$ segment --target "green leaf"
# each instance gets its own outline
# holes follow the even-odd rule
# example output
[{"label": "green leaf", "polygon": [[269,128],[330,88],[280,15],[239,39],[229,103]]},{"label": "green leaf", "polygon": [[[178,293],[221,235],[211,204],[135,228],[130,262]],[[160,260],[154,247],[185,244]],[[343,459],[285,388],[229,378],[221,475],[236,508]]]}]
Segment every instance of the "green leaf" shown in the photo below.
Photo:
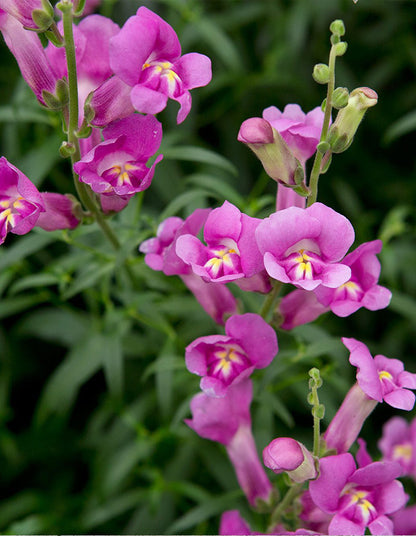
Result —
[{"label": "green leaf", "polygon": [[409,320],[414,324],[416,324],[416,301],[409,296],[396,291],[394,291],[390,305],[390,309],[393,310]]},{"label": "green leaf", "polygon": [[119,400],[122,398],[124,382],[124,366],[122,346],[122,334],[114,331],[111,333],[103,335],[104,342],[102,357],[106,381],[110,392],[115,398]]},{"label": "green leaf", "polygon": [[8,317],[21,312],[47,300],[49,298],[49,294],[45,292],[42,292],[37,294],[26,296],[17,296],[4,299],[0,301],[0,319]]},{"label": "green leaf", "polygon": [[166,533],[169,534],[179,533],[185,530],[195,526],[199,523],[208,519],[214,516],[219,516],[223,511],[235,508],[237,504],[237,500],[241,498],[242,494],[242,490],[237,490],[205,501],[200,505],[191,509],[184,515],[178,519],[167,529]]},{"label": "green leaf", "polygon": [[114,262],[109,262],[105,264],[99,264],[95,262],[85,265],[80,271],[73,282],[62,295],[62,300],[67,300],[80,292],[93,286],[100,280],[114,269]]},{"label": "green leaf", "polygon": [[56,275],[49,273],[41,273],[27,276],[22,278],[17,281],[10,287],[9,291],[10,295],[16,294],[24,290],[39,287],[44,287],[59,284],[60,280]]},{"label": "green leaf", "polygon": [[386,131],[384,137],[384,143],[388,144],[400,137],[416,129],[416,110],[405,115],[401,118],[393,123]]},{"label": "green leaf", "polygon": [[64,309],[52,308],[46,308],[36,311],[28,315],[19,323],[18,328],[19,335],[31,335],[42,339],[60,344],[64,346],[71,347],[87,334],[91,327],[91,320],[89,316],[81,311],[73,311]]},{"label": "green leaf", "polygon": [[160,220],[162,221],[168,217],[172,216],[179,213],[182,209],[189,206],[192,202],[198,201],[198,204],[203,205],[205,204],[203,200],[206,199],[212,195],[208,190],[195,189],[193,190],[184,192],[171,201],[165,209],[160,216]]},{"label": "green leaf", "polygon": [[165,159],[181,160],[190,161],[213,165],[228,172],[233,175],[237,176],[238,173],[237,169],[229,160],[213,151],[208,149],[194,146],[181,146],[179,147],[170,147],[164,150],[163,153]]},{"label": "green leaf", "polygon": [[8,267],[27,257],[32,254],[37,252],[56,240],[54,233],[33,229],[30,234],[19,238],[18,242],[9,247],[2,247],[0,250],[0,270],[3,270]]},{"label": "green leaf", "polygon": [[16,164],[17,167],[26,174],[33,183],[39,188],[44,179],[54,166],[60,159],[59,150],[62,140],[61,135],[53,134],[42,143],[42,145],[36,147],[24,155],[24,157],[20,158]]},{"label": "green leaf", "polygon": [[51,414],[58,414],[62,416],[67,415],[75,400],[81,386],[95,374],[102,367],[102,356],[108,340],[100,334],[94,333],[90,333],[76,345],[72,349],[50,377],[42,394],[36,413],[35,421],[40,424]]},{"label": "green leaf", "polygon": [[200,173],[189,175],[185,181],[195,185],[212,191],[219,200],[223,200],[225,199],[234,204],[240,207],[243,203],[243,199],[241,195],[223,179],[220,179],[207,174]]}]

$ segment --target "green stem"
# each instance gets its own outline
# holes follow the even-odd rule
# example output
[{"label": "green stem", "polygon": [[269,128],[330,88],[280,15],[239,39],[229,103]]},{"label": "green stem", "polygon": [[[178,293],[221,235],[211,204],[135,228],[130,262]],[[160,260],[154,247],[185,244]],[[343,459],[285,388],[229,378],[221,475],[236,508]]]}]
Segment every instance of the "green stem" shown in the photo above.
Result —
[{"label": "green stem", "polygon": [[[319,142],[326,141],[331,117],[332,105],[332,97],[335,85],[335,65],[336,57],[335,48],[333,45],[330,50],[329,61],[329,79],[327,89],[327,93],[323,125]],[[324,154],[318,150],[316,153],[315,158],[310,177],[309,187],[311,192],[308,198],[307,207],[311,206],[316,201],[318,192],[318,183],[321,170],[321,165]]]},{"label": "green stem", "polygon": [[292,504],[294,500],[301,492],[303,488],[303,483],[299,483],[291,486],[286,493],[286,494],[272,513],[269,526],[267,530],[268,532],[272,532],[276,525],[280,520],[287,507]]},{"label": "green stem", "polygon": [[73,18],[72,3],[63,1],[60,3],[63,14],[63,25],[68,76],[69,98],[68,121],[68,142],[73,146],[75,150],[71,157],[72,171],[75,188],[82,203],[94,216],[106,237],[117,251],[121,247],[118,239],[105,219],[100,209],[97,205],[93,197],[93,193],[89,187],[80,181],[78,176],[73,169],[74,163],[80,160],[81,156],[79,142],[77,135],[79,118],[78,95],[78,88],[75,46],[73,32]]},{"label": "green stem", "polygon": [[265,320],[274,305],[282,287],[282,283],[278,281],[275,281],[272,289],[266,297],[264,301],[261,309],[259,313]]}]

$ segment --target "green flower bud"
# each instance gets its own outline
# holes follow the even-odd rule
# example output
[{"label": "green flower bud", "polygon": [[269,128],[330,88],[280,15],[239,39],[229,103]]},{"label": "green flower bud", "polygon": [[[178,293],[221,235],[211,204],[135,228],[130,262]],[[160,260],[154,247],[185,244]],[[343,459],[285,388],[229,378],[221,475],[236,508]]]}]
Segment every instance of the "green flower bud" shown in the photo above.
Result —
[{"label": "green flower bud", "polygon": [[331,147],[329,143],[327,141],[323,141],[317,144],[317,151],[318,151],[323,154],[327,152]]},{"label": "green flower bud", "polygon": [[343,107],[347,106],[349,98],[349,93],[347,88],[339,87],[334,90],[332,97],[332,104],[334,108],[339,109],[343,108]]},{"label": "green flower bud", "polygon": [[362,120],[367,109],[377,104],[378,96],[375,91],[367,87],[355,88],[349,95],[348,104],[338,112],[336,119],[330,128],[327,140],[330,144],[333,152],[338,153],[345,151],[350,145],[357,130],[359,125]]},{"label": "green flower bud", "polygon": [[72,156],[75,152],[75,146],[71,143],[64,141],[61,145],[59,150],[60,154],[63,158],[66,158]]},{"label": "green flower bud", "polygon": [[316,82],[320,84],[327,84],[329,81],[329,76],[330,74],[328,65],[321,63],[320,64],[316,64],[314,67],[312,76],[315,81]]},{"label": "green flower bud", "polygon": [[340,56],[344,55],[347,49],[347,43],[342,41],[338,43],[334,45],[333,44],[336,56]]},{"label": "green flower bud", "polygon": [[45,90],[42,90],[42,98],[45,103],[46,107],[52,110],[61,110],[62,108],[62,104],[58,98],[53,94],[52,93]]},{"label": "green flower bud", "polygon": [[330,30],[332,34],[339,36],[343,36],[345,33],[345,27],[344,22],[340,19],[338,19],[333,21],[330,25]]},{"label": "green flower bud", "polygon": [[32,11],[32,18],[34,22],[38,28],[41,32],[48,30],[50,27],[54,22],[54,20],[52,16],[48,13],[41,9],[36,9]]}]

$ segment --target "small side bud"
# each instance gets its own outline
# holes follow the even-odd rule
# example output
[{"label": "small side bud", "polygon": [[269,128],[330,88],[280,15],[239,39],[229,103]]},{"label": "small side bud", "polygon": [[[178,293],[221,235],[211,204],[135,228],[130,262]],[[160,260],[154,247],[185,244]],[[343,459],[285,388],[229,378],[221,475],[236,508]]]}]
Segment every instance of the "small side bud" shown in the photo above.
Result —
[{"label": "small side bud", "polygon": [[48,91],[44,90],[42,90],[42,98],[45,103],[46,107],[52,110],[61,110],[62,108],[62,104],[58,98],[55,95]]},{"label": "small side bud", "polygon": [[329,81],[330,74],[328,65],[321,63],[314,65],[313,74],[312,74],[314,81],[320,84],[327,84]]},{"label": "small side bud", "polygon": [[347,43],[342,41],[338,43],[332,46],[334,46],[336,56],[343,56],[345,53],[347,49]]},{"label": "small side bud", "polygon": [[334,108],[339,109],[344,108],[348,103],[349,97],[349,93],[347,88],[339,87],[334,90],[332,97],[332,104]]},{"label": "small side bud", "polygon": [[326,141],[321,141],[323,142],[318,143],[317,147],[317,151],[318,151],[323,154],[324,154],[331,148],[330,144]]},{"label": "small side bud", "polygon": [[40,32],[43,32],[49,29],[52,24],[54,23],[54,19],[47,13],[44,11],[40,9],[36,9],[32,11],[32,19],[35,24]]},{"label": "small side bud", "polygon": [[291,438],[284,437],[275,439],[263,450],[263,464],[277,474],[284,472],[295,482],[300,483],[316,478],[317,474],[313,456],[303,444]]},{"label": "small side bud", "polygon": [[339,36],[343,36],[345,33],[345,27],[344,22],[340,19],[336,19],[338,20],[335,20],[331,23],[329,28],[332,34]]},{"label": "small side bud", "polygon": [[338,112],[336,119],[330,128],[327,140],[331,145],[331,148],[334,153],[339,153],[345,151],[350,145],[367,109],[377,104],[378,96],[374,90],[365,87],[355,89],[349,94],[348,104]]},{"label": "small side bud", "polygon": [[72,156],[75,152],[75,146],[71,143],[64,141],[61,145],[59,151],[60,155],[64,158],[67,158]]}]

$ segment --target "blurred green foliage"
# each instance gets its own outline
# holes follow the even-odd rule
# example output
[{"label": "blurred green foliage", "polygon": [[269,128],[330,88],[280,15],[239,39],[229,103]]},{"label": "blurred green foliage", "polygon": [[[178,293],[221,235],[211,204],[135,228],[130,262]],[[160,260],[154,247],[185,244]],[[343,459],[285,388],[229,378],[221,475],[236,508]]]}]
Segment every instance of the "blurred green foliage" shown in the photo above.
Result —
[{"label": "blurred green foliage", "polygon": [[[328,61],[330,22],[337,17],[345,20],[348,51],[337,63],[337,84],[350,88],[367,85],[379,92],[379,104],[369,111],[350,150],[335,157],[329,172],[320,179],[319,199],[352,219],[358,243],[383,237],[381,282],[395,294],[389,309],[373,313],[362,309],[346,320],[325,314],[313,325],[299,327],[292,333],[279,333],[280,353],[268,370],[257,372],[252,421],[259,450],[277,435],[291,435],[311,446],[312,423],[306,398],[309,367],[318,366],[325,382],[320,392],[328,423],[354,378],[340,336],[355,337],[369,344],[371,351],[404,360],[411,371],[416,371],[416,221],[415,217],[416,185],[415,153],[416,129],[416,2],[396,0],[318,0],[165,0],[142,2],[166,19],[177,31],[183,50],[207,53],[213,61],[213,82],[207,87],[193,91],[193,109],[185,123],[177,127],[175,103],[162,113],[165,133],[162,150],[166,158],[159,164],[153,186],[114,219],[114,227],[125,247],[115,255],[93,224],[70,233],[34,231],[23,237],[9,236],[0,253],[0,458],[0,531],[5,534],[78,533],[113,533],[122,534],[217,533],[219,517],[224,510],[238,507],[247,519],[253,520],[222,446],[201,439],[184,424],[191,396],[198,391],[199,379],[184,368],[184,347],[195,338],[218,330],[178,279],[149,270],[138,253],[129,265],[142,285],[137,290],[125,275],[121,265],[144,239],[154,235],[159,221],[170,215],[186,216],[197,207],[216,206],[228,199],[253,216],[271,213],[276,185],[267,179],[257,159],[236,139],[240,123],[271,105],[281,108],[295,101],[306,111],[322,103],[324,89],[310,77],[314,64]],[[45,190],[67,192],[72,189],[68,164],[58,157],[60,118],[42,110],[21,80],[15,61],[2,42],[0,80],[1,153]],[[136,0],[102,0],[101,12],[121,24],[140,7]],[[363,430],[374,455],[383,422],[392,414],[386,407],[378,408]],[[235,291],[250,310],[256,311],[262,298]]]}]

